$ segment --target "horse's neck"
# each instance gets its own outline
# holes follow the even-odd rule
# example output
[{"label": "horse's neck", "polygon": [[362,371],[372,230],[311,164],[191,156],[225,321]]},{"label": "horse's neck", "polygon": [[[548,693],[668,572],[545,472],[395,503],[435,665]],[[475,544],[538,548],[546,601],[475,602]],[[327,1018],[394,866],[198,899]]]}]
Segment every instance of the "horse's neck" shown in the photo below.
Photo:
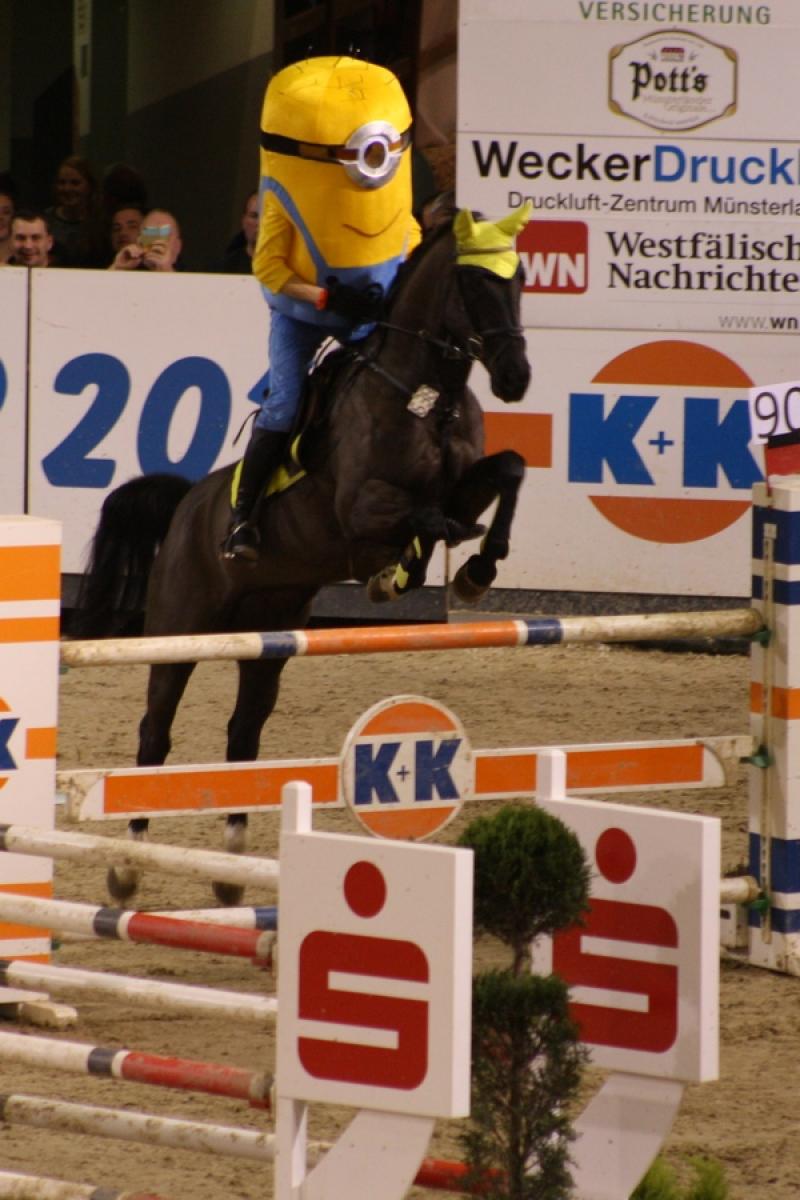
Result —
[{"label": "horse's neck", "polygon": [[387,318],[388,328],[383,336],[380,357],[381,364],[394,368],[407,382],[410,377],[424,374],[431,353],[421,334],[426,333],[435,337],[442,337],[445,304],[448,293],[449,273],[452,258],[446,244],[432,247],[420,260],[418,266],[412,266],[394,298]]}]

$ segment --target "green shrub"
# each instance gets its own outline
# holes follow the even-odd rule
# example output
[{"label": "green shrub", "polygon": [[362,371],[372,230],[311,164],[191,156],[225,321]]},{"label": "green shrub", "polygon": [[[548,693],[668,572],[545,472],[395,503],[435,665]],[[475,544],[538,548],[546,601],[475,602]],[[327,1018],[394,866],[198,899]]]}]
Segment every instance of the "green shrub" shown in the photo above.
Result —
[{"label": "green shrub", "polygon": [[501,1176],[482,1186],[482,1195],[500,1200],[510,1196],[518,1200],[552,1200],[570,1195],[569,1150],[572,1132],[565,1107],[576,1095],[586,1054],[576,1039],[574,1026],[568,1015],[567,988],[556,976],[515,975],[509,971],[493,971],[476,976],[473,988],[473,1103],[471,1127],[462,1140],[472,1177],[490,1178],[492,1170]]},{"label": "green shrub", "polygon": [[576,1096],[586,1055],[569,1014],[567,985],[556,976],[541,977],[530,974],[530,942],[536,937],[574,923],[587,907],[589,872],[579,841],[563,823],[534,806],[509,806],[492,815],[472,821],[459,841],[475,853],[475,926],[508,944],[512,955],[510,969],[479,974],[473,981],[473,1060],[471,1124],[461,1141],[472,1180],[489,1200],[566,1200],[573,1190],[569,1170],[569,1144],[574,1136],[566,1112]]},{"label": "green shrub", "polygon": [[690,1161],[695,1176],[686,1189],[680,1186],[674,1170],[661,1158],[657,1158],[631,1196],[630,1200],[728,1200],[729,1191],[721,1165],[716,1162],[698,1158]]},{"label": "green shrub", "polygon": [[543,933],[549,933],[577,922],[587,906],[590,872],[578,839],[560,820],[532,805],[509,805],[488,817],[480,817],[470,823],[459,840],[460,845],[471,847],[475,854],[475,927],[496,937],[511,947],[514,957],[513,968],[517,973],[528,963],[530,943]]}]

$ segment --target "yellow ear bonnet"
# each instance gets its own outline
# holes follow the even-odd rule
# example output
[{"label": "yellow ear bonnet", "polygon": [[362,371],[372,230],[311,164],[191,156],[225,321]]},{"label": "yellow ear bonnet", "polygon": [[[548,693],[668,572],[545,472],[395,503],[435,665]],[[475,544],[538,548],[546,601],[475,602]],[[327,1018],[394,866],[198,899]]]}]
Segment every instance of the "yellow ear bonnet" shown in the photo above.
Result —
[{"label": "yellow ear bonnet", "polygon": [[494,273],[505,279],[512,279],[519,267],[519,257],[514,247],[515,238],[528,222],[532,208],[529,200],[525,205],[496,222],[484,220],[475,220],[469,210],[460,210],[454,221],[453,227],[456,240],[457,258],[458,265],[468,265],[481,267]]}]

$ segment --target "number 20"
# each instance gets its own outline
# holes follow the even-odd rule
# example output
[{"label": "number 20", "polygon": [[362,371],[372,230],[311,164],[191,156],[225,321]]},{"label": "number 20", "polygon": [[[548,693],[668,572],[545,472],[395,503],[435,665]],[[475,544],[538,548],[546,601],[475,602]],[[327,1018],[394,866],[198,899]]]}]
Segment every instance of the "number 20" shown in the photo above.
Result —
[{"label": "number 20", "polygon": [[[168,365],[155,380],[143,405],[137,433],[137,454],[143,473],[178,472],[192,479],[200,478],[212,468],[221,449],[228,429],[231,410],[231,393],[227,376],[219,365],[204,357],[188,356]],[[123,363],[113,355],[91,352],[65,363],[56,376],[53,389],[59,394],[78,396],[94,385],[97,392],[89,408],[74,428],[41,462],[48,482],[57,487],[105,488],[111,484],[117,463],[113,458],[90,455],[116,425],[126,406],[130,393],[130,375]],[[199,389],[201,398],[198,419],[191,441],[183,456],[174,462],[169,456],[167,444],[171,424],[178,405],[185,392],[193,386]]]}]

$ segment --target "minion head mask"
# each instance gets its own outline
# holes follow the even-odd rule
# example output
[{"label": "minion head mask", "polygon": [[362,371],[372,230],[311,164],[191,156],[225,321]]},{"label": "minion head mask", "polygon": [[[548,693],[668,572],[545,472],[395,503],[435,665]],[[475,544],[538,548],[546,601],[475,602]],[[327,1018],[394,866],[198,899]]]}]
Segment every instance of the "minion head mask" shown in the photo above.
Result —
[{"label": "minion head mask", "polygon": [[383,187],[392,180],[410,143],[411,114],[400,83],[391,72],[379,66],[344,57],[321,57],[296,63],[278,73],[269,83],[263,108],[261,142],[264,150],[314,161],[341,165],[348,178],[362,188],[373,189]]},{"label": "minion head mask", "polygon": [[411,214],[410,109],[399,80],[386,68],[353,58],[329,56],[308,59],[286,67],[272,78],[265,93],[261,122],[262,176],[287,210],[297,212],[329,263],[353,265],[384,261],[402,254]]}]

